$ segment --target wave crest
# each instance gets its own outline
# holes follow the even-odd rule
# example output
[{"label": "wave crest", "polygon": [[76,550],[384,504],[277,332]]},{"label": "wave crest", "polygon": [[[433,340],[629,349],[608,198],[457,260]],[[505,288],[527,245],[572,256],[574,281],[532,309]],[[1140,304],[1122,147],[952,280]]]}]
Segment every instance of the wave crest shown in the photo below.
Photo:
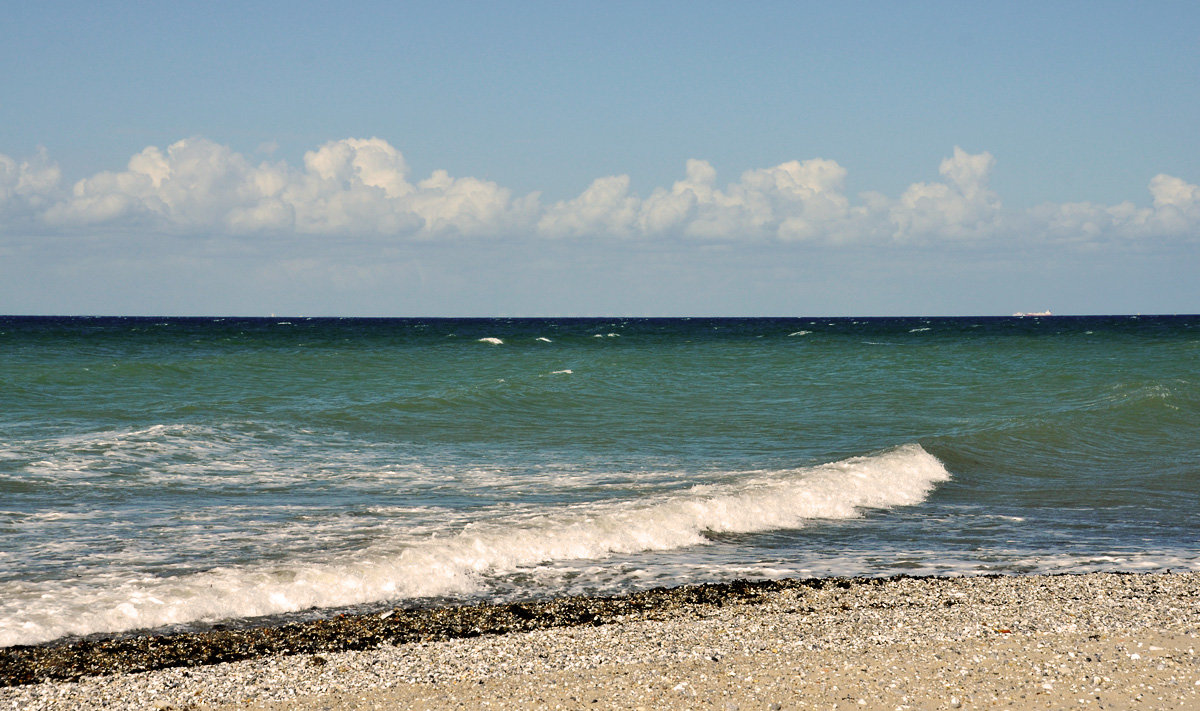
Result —
[{"label": "wave crest", "polygon": [[936,484],[951,477],[941,462],[918,445],[909,444],[875,455],[855,457],[819,466],[784,470],[745,472],[734,483],[701,485],[686,491],[641,499],[543,509],[471,524],[454,535],[378,546],[364,550],[352,561],[279,564],[269,567],[227,567],[173,578],[141,579],[102,589],[94,587],[47,590],[36,584],[19,583],[0,597],[0,646],[41,642],[66,635],[112,632],[206,620],[275,614],[317,607],[335,607],[397,599],[472,593],[484,577],[556,561],[604,558],[611,555],[670,550],[708,544],[711,533],[749,533],[802,527],[815,520],[857,518],[864,509],[914,505],[924,500]]}]

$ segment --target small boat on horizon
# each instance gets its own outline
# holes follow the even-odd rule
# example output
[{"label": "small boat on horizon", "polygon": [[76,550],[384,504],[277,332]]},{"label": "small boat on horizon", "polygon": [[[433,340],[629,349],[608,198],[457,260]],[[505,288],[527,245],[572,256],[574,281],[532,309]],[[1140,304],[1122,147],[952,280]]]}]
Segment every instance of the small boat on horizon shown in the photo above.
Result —
[{"label": "small boat on horizon", "polygon": [[1017,312],[1012,315],[1015,317],[1032,317],[1053,316],[1052,312],[1048,310],[1038,312]]}]

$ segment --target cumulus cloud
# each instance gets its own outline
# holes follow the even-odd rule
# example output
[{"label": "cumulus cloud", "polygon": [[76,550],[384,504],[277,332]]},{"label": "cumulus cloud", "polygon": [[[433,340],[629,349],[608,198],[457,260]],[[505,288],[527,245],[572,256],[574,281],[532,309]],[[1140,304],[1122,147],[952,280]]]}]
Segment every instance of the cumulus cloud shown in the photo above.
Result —
[{"label": "cumulus cloud", "polygon": [[106,223],[152,224],[187,229],[225,227],[231,211],[250,204],[264,196],[264,186],[271,184],[265,175],[270,168],[256,169],[242,156],[223,146],[201,139],[189,139],[172,144],[165,153],[156,147],[149,147],[130,159],[126,170],[121,172],[104,172],[77,182],[68,198],[46,211],[47,222],[60,225],[92,225]]},{"label": "cumulus cloud", "polygon": [[[970,153],[958,147],[939,166],[940,180],[913,183],[895,198],[871,191],[850,197],[845,191],[846,169],[833,160],[817,158],[746,171],[733,182],[722,184],[714,166],[703,160],[687,160],[681,179],[641,197],[632,190],[628,174],[598,178],[576,197],[543,206],[537,193],[518,197],[494,182],[435,171],[425,178],[414,178],[402,153],[380,137],[335,140],[306,153],[300,166],[251,158],[204,138],[188,138],[162,149],[150,146],[131,158],[124,170],[94,174],[64,190],[60,171],[43,150],[21,162],[0,153],[0,229],[32,226],[67,231],[98,227],[216,235],[293,234],[376,237],[386,239],[436,239],[534,236],[550,239],[658,239],[732,242],[748,240],[837,244],[906,244],[983,243],[1000,238],[1090,243],[1161,238],[1195,239],[1200,232],[1200,188],[1177,177],[1159,174],[1149,182],[1149,205],[1049,204],[1025,211],[1007,211],[989,183],[996,161],[989,152]],[[272,153],[260,148],[259,159]]]},{"label": "cumulus cloud", "polygon": [[109,224],[146,225],[164,229],[242,234],[261,232],[295,232],[305,234],[365,234],[419,236],[480,236],[519,219],[529,211],[529,200],[513,200],[510,192],[494,183],[473,178],[453,178],[441,170],[415,184],[409,181],[408,167],[401,153],[381,138],[334,140],[304,155],[304,169],[294,169],[283,162],[254,164],[229,148],[199,137],[173,143],[164,151],[151,146],[132,158],[124,171],[101,173],[76,183],[67,198],[44,211],[47,223],[63,226]]},{"label": "cumulus cloud", "polygon": [[629,176],[613,176],[597,180],[579,197],[549,206],[538,226],[541,232],[553,236],[600,234],[653,237],[668,236],[706,240],[754,239],[836,242],[889,241],[914,242],[985,237],[1000,227],[1001,210],[998,198],[987,186],[994,159],[989,153],[972,155],[956,147],[954,155],[941,163],[945,183],[915,183],[896,201],[874,193],[864,195],[856,206],[843,191],[847,171],[835,161],[824,159],[786,162],[775,167],[745,171],[738,181],[720,188],[715,168],[703,160],[688,160],[684,178],[641,199],[629,192]]},{"label": "cumulus cloud", "polygon": [[537,224],[537,230],[542,234],[554,237],[609,235],[626,237],[632,234],[638,218],[641,200],[630,194],[630,178],[626,175],[598,178],[578,197],[568,201],[559,202],[546,209]]},{"label": "cumulus cloud", "polygon": [[1134,242],[1161,238],[1196,239],[1200,236],[1200,187],[1173,176],[1160,174],[1151,179],[1148,187],[1152,200],[1151,206],[1140,208],[1128,201],[1111,206],[1106,206],[1087,202],[1043,205],[1030,211],[1031,221],[1053,238],[1065,241],[1098,242],[1121,240]]},{"label": "cumulus cloud", "polygon": [[47,151],[40,147],[34,156],[20,162],[4,154],[0,154],[0,219],[16,220],[35,216],[50,205],[59,197],[61,174],[59,167],[49,159]]},{"label": "cumulus cloud", "polygon": [[894,229],[893,236],[897,241],[921,241],[935,239],[968,240],[989,237],[1001,228],[1001,204],[995,193],[989,189],[988,183],[995,160],[990,153],[970,154],[955,146],[953,156],[942,161],[939,171],[946,181],[941,183],[919,183],[911,185],[889,209],[889,220]]}]

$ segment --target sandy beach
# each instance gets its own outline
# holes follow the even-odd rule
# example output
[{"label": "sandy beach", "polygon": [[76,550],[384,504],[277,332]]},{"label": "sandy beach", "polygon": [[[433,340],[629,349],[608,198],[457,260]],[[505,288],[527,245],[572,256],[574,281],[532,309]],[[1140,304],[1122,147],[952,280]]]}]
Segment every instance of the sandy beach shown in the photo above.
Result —
[{"label": "sandy beach", "polygon": [[0,709],[305,709],[329,711],[344,709],[783,709],[1098,708],[1200,709],[1200,604],[1200,573],[1048,576],[816,581],[748,595],[720,597],[668,608],[651,606],[570,626],[433,641],[416,641],[359,651],[270,655],[236,662],[20,685],[0,689]]}]

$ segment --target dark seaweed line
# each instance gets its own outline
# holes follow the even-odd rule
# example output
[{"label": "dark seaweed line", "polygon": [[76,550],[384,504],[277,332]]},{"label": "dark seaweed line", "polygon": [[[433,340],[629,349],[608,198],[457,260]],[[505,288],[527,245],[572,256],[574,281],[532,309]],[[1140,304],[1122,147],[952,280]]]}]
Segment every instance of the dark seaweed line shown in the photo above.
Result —
[{"label": "dark seaweed line", "polygon": [[352,615],[270,627],[138,636],[96,640],[92,639],[0,648],[0,687],[52,681],[72,681],[89,676],[138,672],[175,667],[193,667],[278,655],[312,654],[373,649],[383,645],[445,640],[562,627],[605,624],[628,619],[666,619],[698,608],[761,602],[766,594],[789,589],[877,585],[897,578],[828,578],[751,581],[744,580],[663,588],[609,597],[576,596],[544,601],[393,610],[382,613]]}]

